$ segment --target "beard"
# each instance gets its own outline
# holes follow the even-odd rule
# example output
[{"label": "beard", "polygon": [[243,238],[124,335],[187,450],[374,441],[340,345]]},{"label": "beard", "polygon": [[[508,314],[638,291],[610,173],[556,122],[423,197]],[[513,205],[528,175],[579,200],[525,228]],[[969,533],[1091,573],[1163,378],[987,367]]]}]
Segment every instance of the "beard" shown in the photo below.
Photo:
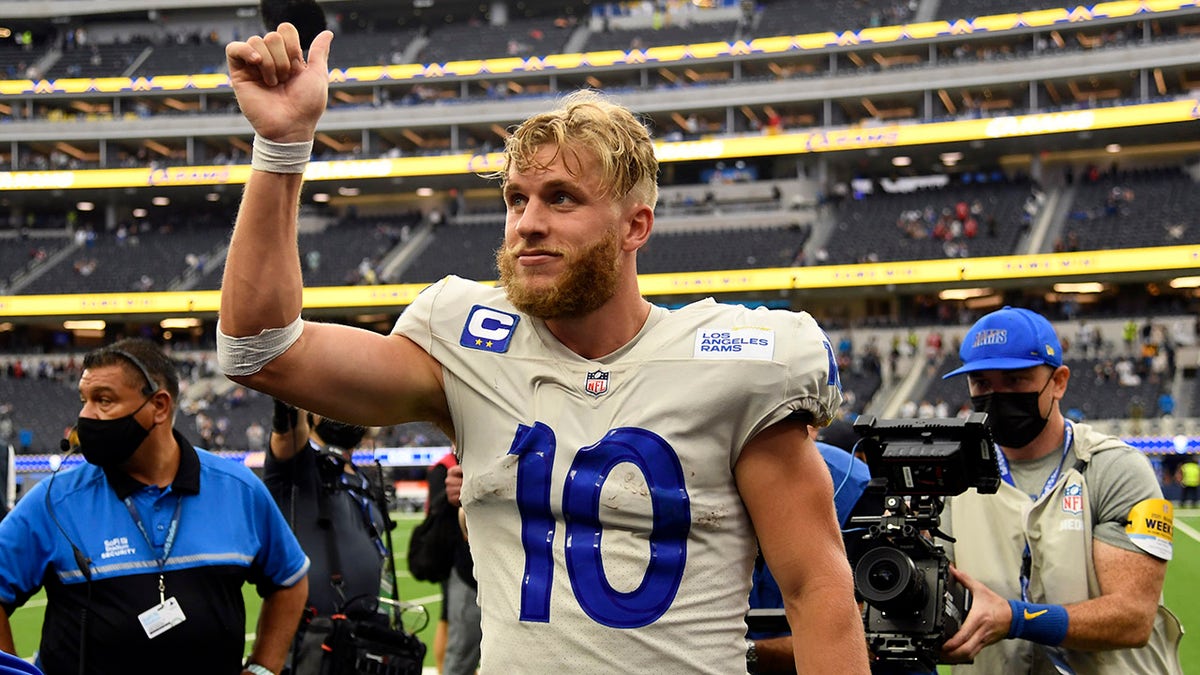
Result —
[{"label": "beard", "polygon": [[599,308],[616,294],[620,269],[619,255],[620,243],[615,230],[608,230],[597,243],[576,252],[566,251],[563,256],[564,270],[549,288],[544,287],[518,275],[517,254],[520,246],[512,247],[501,246],[496,253],[496,261],[500,276],[500,284],[504,287],[508,299],[517,309],[531,316],[545,320],[581,317]]}]

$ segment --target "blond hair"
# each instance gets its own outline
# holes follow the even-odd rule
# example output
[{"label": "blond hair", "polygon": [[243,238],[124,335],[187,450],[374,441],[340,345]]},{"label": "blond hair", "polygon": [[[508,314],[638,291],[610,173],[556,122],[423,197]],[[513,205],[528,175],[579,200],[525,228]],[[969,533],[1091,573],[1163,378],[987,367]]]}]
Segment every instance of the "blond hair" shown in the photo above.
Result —
[{"label": "blond hair", "polygon": [[651,136],[642,122],[628,109],[591,90],[579,90],[563,98],[559,106],[554,110],[532,116],[515,128],[505,143],[503,168],[492,176],[505,183],[510,170],[524,172],[533,169],[543,170],[548,167],[534,158],[542,146],[552,145],[558,148],[550,163],[566,149],[575,151],[590,150],[600,163],[600,170],[606,196],[622,199],[632,197],[654,209],[658,196],[657,178],[658,164]]}]

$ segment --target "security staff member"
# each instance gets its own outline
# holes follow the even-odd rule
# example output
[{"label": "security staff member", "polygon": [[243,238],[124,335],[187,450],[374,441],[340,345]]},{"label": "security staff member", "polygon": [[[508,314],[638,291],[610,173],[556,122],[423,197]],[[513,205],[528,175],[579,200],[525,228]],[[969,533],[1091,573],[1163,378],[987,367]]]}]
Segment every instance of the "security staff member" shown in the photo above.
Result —
[{"label": "security staff member", "polygon": [[[307,559],[262,483],[244,466],[193,447],[173,426],[179,391],[178,375],[172,363],[156,345],[141,339],[125,339],[85,355],[79,389],[82,405],[77,427],[80,449],[87,462],[37,484],[0,524],[0,650],[16,653],[7,616],[45,585],[47,602],[39,653],[40,667],[49,675],[159,673],[231,675],[241,672],[263,675],[280,671],[307,594]],[[241,586],[253,581],[264,598],[253,651],[243,672],[245,611]]]}]

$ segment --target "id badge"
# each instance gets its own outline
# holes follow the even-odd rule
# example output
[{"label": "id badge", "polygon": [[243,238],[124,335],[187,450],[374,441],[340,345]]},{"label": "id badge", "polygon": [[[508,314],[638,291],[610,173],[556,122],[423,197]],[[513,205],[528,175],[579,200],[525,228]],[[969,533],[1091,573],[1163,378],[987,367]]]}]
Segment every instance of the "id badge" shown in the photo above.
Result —
[{"label": "id badge", "polygon": [[186,619],[175,597],[170,597],[160,604],[140,614],[138,618],[148,638],[152,639],[185,621]]}]

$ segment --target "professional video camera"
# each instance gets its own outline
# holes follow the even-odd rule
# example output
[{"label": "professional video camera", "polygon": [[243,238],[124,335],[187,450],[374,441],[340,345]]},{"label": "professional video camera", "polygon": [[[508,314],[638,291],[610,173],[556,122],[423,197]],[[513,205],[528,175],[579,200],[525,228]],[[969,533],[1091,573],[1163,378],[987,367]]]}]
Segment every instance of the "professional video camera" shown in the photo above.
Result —
[{"label": "professional video camera", "polygon": [[985,425],[986,413],[974,413],[964,419],[906,419],[880,420],[872,416],[861,416],[853,427],[862,437],[854,449],[864,453],[872,475],[868,493],[882,494],[883,515],[851,517],[850,524],[868,527],[862,540],[867,550],[851,562],[856,592],[865,603],[863,618],[869,648],[881,662],[903,668],[935,669],[942,644],[960,628],[971,606],[971,594],[952,577],[944,548],[934,543],[930,535],[954,541],[938,530],[945,497],[960,494],[973,487],[981,493],[995,493],[1000,479],[992,441]]}]

